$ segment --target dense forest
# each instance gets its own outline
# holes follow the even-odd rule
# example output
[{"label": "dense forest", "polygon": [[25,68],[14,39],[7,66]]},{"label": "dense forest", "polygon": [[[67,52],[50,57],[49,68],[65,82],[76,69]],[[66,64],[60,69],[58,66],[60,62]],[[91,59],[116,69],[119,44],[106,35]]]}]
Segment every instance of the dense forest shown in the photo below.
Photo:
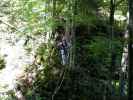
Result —
[{"label": "dense forest", "polygon": [[0,100],[133,100],[133,30],[133,0],[0,0]]}]

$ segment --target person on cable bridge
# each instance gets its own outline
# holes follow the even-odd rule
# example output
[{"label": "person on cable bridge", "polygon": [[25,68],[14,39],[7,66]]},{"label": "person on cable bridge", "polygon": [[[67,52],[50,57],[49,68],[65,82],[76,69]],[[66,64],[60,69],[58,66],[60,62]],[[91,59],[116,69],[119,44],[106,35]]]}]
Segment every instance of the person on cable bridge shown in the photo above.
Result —
[{"label": "person on cable bridge", "polygon": [[62,33],[58,35],[56,41],[57,39],[57,45],[59,52],[59,54],[61,58],[61,63],[62,65],[66,65],[68,61],[68,44],[66,39],[63,33]]}]

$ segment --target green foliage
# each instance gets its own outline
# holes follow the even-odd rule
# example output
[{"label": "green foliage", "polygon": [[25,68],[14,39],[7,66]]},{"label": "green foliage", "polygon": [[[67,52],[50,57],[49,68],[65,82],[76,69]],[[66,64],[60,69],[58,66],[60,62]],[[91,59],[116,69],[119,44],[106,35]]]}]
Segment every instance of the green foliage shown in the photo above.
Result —
[{"label": "green foliage", "polygon": [[37,75],[36,80],[34,85],[36,89],[35,91],[40,94],[44,99],[45,96],[48,100],[52,94],[52,91],[53,93],[55,87],[56,87],[57,82],[59,79],[60,72],[62,68],[60,67],[62,67],[59,60],[56,48],[53,48],[52,45],[49,44],[49,45],[42,44],[38,49],[37,56],[39,60],[40,58],[40,64],[41,62],[42,69],[40,69],[37,73]]},{"label": "green foliage", "polygon": [[[50,36],[53,31],[57,26],[61,26],[68,27],[65,23],[75,24],[75,26],[82,25],[88,29],[92,26],[96,28],[88,30],[83,29],[78,37],[76,32],[76,68],[73,68],[67,72],[62,86],[60,90],[56,95],[55,100],[89,100],[87,99],[94,100],[94,94],[100,96],[108,94],[106,91],[106,87],[110,93],[110,89],[111,85],[107,85],[112,77],[111,60],[111,56],[112,52],[115,52],[115,66],[113,66],[113,73],[117,72],[119,73],[118,69],[120,68],[120,64],[123,44],[117,36],[111,41],[108,36],[109,36],[106,28],[108,28],[108,20],[110,0],[54,0],[54,2],[47,0],[11,0],[10,3],[12,4],[11,11],[11,16],[12,16],[10,20],[13,25],[18,28],[18,33],[22,35],[38,35],[46,33]],[[31,86],[27,87],[27,82],[23,81],[21,86],[24,94],[28,100],[32,100],[34,97],[38,100],[50,100],[53,93],[60,79],[61,73],[64,67],[61,64],[61,60],[59,56],[59,52],[55,44],[52,44],[52,42],[56,42],[52,39],[50,37],[48,43],[42,43],[38,48],[36,54],[35,63],[29,65],[27,69],[27,73],[34,72],[36,73],[35,79]],[[118,24],[114,25],[116,31],[121,30],[125,25],[125,21],[119,26]],[[0,60],[0,64],[0,69],[4,68],[4,60]],[[122,9],[122,14],[123,16],[127,12],[125,9]],[[98,15],[99,9],[103,13],[99,13],[102,15]],[[102,33],[102,36],[93,36],[95,35],[99,35],[99,33]],[[117,6],[117,10],[121,10],[118,8],[123,5]],[[98,29],[103,24],[107,27],[102,27]],[[73,26],[70,25],[70,28],[73,29]],[[98,21],[101,18],[102,22]],[[116,81],[115,77],[112,78]],[[100,26],[96,26],[97,23]],[[30,47],[29,43],[28,45],[29,49]]]},{"label": "green foliage", "polygon": [[51,44],[51,42],[47,43],[42,43],[38,48],[36,54],[35,63],[32,64],[27,67],[26,71],[27,75],[29,73],[36,73],[35,79],[32,85],[27,84],[26,79],[23,80],[19,79],[21,88],[23,93],[26,97],[29,100],[33,100],[31,99],[36,98],[38,100],[46,100],[44,99],[48,100],[50,99],[53,92],[58,82],[59,79],[60,81],[60,74],[63,68],[59,59],[59,57],[57,49],[54,45],[55,44]]},{"label": "green foliage", "polygon": [[[115,59],[116,63],[115,61],[115,67],[113,66],[114,69],[113,70],[114,73],[119,70],[121,61],[122,47],[122,42],[116,39],[115,39],[112,41],[111,41],[108,39],[104,37],[94,37],[94,38],[91,43],[90,43],[88,47],[89,49],[88,48],[89,57],[90,57],[92,58],[88,61],[93,61],[94,64],[97,68],[97,72],[98,70],[99,77],[105,77],[105,79],[107,79],[111,78],[112,71],[111,68],[110,63],[111,65],[111,57],[112,51],[114,51],[116,56]],[[113,46],[113,50],[112,48],[111,46]]]},{"label": "green foliage", "polygon": [[3,93],[5,92],[1,93],[0,100],[16,100],[15,96],[13,91],[8,91],[7,93]]}]

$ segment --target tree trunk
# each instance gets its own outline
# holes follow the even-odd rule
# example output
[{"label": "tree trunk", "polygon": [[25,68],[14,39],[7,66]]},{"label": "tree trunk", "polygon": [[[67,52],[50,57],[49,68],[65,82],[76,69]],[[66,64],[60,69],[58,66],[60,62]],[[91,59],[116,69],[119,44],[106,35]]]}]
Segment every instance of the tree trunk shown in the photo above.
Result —
[{"label": "tree trunk", "polygon": [[73,11],[72,17],[71,28],[71,44],[72,46],[70,50],[70,67],[73,68],[75,67],[75,59],[76,57],[75,58],[76,54],[76,47],[74,46],[76,46],[75,42],[76,44],[76,40],[75,29],[76,29],[75,24],[75,16],[77,12],[77,0],[74,0],[73,3],[72,11]]},{"label": "tree trunk", "polygon": [[[113,74],[114,70],[116,57],[113,44],[112,45],[112,41],[114,37],[114,20],[115,6],[115,1],[114,0],[110,0],[110,16],[109,20],[110,28],[110,36],[111,44],[110,42],[111,56],[111,64],[110,65],[111,69],[111,73],[110,71],[111,75],[110,83],[111,87],[113,87],[112,86]],[[111,89],[111,96],[113,93],[113,88],[112,88]]]},{"label": "tree trunk", "polygon": [[110,30],[111,44],[111,64],[112,70],[115,65],[115,59],[114,48],[112,42],[112,41],[114,37],[114,17],[115,9],[115,5],[114,0],[111,0],[110,3],[110,22],[109,20],[110,24]]},{"label": "tree trunk", "polygon": [[128,74],[129,72],[129,83],[128,86],[129,84],[128,91],[128,95],[129,99],[128,97],[129,100],[133,100],[133,0],[128,0],[129,10],[129,41],[128,48],[129,62],[129,67],[128,72],[129,70]]},{"label": "tree trunk", "polygon": [[[125,87],[126,82],[125,82],[127,79],[127,73],[128,59],[128,45],[126,40],[123,47],[123,51],[121,61],[121,65],[120,78],[120,96],[125,96],[126,92],[125,94],[126,89],[125,91],[126,88]],[[128,38],[128,32],[126,29],[126,32],[124,34],[124,39],[127,40]]]}]

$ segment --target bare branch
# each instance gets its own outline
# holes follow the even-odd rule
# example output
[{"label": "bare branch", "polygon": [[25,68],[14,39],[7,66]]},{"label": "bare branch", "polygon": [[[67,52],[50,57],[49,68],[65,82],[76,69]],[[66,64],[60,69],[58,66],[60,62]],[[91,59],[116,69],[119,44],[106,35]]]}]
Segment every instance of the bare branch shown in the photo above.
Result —
[{"label": "bare branch", "polygon": [[6,22],[2,20],[0,20],[0,22],[1,22],[6,25],[18,31],[17,28],[9,23]]},{"label": "bare branch", "polygon": [[64,71],[63,71],[59,81],[52,95],[52,100],[54,100],[54,98],[57,93],[60,89],[64,80],[66,72],[66,68],[65,67]]}]

